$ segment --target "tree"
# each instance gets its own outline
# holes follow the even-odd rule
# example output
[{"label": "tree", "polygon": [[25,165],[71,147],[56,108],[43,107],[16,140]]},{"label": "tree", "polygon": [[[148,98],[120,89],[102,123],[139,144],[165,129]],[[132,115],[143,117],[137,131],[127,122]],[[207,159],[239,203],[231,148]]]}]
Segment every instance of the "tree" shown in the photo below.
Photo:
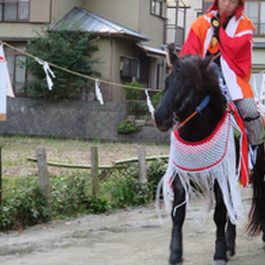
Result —
[{"label": "tree", "polygon": [[[99,58],[91,59],[92,53],[98,50],[95,42],[99,39],[88,32],[72,31],[68,31],[64,29],[50,31],[46,29],[43,35],[39,34],[37,38],[27,44],[27,52],[40,59],[49,63],[52,63],[66,69],[86,75],[97,77],[101,75],[93,69],[94,65],[99,64],[100,60]],[[89,80],[87,79],[59,69],[50,66],[55,75],[53,82],[54,86],[51,92],[48,88],[46,80],[46,76],[42,66],[35,60],[31,58],[28,58],[27,63],[27,69],[35,78],[35,80],[28,81],[25,86],[26,91],[33,96],[46,99],[71,99],[80,97],[81,91],[88,88]]]}]

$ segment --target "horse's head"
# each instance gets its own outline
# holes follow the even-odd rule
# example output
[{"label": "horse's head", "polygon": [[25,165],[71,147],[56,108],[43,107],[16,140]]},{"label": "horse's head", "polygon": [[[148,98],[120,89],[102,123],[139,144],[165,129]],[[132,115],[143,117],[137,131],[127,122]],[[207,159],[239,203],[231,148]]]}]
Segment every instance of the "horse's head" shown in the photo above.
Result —
[{"label": "horse's head", "polygon": [[165,81],[165,89],[159,105],[155,112],[155,120],[157,128],[162,131],[167,131],[177,122],[181,122],[187,118],[195,109],[203,98],[208,94],[214,97],[214,93],[220,93],[219,85],[217,76],[211,64],[211,58],[203,59],[199,56],[195,55],[188,55],[178,58],[172,51],[168,57],[170,62],[169,67],[170,71]]}]

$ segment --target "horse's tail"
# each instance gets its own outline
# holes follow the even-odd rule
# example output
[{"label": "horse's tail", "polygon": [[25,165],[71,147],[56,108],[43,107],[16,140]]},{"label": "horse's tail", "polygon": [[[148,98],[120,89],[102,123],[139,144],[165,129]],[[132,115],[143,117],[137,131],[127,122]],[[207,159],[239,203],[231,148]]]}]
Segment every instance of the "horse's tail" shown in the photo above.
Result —
[{"label": "horse's tail", "polygon": [[257,153],[256,162],[253,171],[252,180],[253,190],[252,203],[249,214],[249,222],[247,226],[247,231],[250,236],[254,236],[259,235],[261,231],[265,230],[265,165],[264,152],[264,148],[263,144],[262,144],[258,146]]}]

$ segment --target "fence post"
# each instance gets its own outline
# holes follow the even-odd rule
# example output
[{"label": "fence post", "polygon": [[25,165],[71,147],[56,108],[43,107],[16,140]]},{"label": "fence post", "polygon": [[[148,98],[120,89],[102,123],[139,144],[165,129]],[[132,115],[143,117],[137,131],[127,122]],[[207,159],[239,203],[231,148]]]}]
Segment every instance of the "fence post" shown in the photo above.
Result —
[{"label": "fence post", "polygon": [[98,176],[98,151],[97,147],[93,146],[90,148],[91,152],[91,168],[92,186],[92,191],[93,197],[96,197],[98,193],[99,189]]},{"label": "fence post", "polygon": [[146,162],[146,158],[145,147],[143,146],[138,146],[138,156],[139,172],[139,181],[142,183],[146,182],[147,178]]},{"label": "fence post", "polygon": [[44,197],[46,202],[46,205],[49,209],[50,205],[50,200],[49,184],[49,179],[48,174],[47,161],[46,152],[45,148],[41,147],[40,147],[36,149],[36,153],[38,169],[39,185],[41,192],[42,193]]}]

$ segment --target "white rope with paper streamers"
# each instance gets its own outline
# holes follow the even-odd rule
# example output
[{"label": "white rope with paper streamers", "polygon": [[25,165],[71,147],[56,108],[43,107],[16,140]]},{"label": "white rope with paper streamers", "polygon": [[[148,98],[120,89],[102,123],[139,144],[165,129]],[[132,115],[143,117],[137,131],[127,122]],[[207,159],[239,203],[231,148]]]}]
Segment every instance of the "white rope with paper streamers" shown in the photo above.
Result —
[{"label": "white rope with paper streamers", "polygon": [[154,120],[154,112],[155,110],[152,104],[149,94],[147,89],[145,89],[146,98],[147,102],[148,109],[151,114],[152,119]]},{"label": "white rope with paper streamers", "polygon": [[100,89],[100,83],[98,79],[96,79],[95,82],[95,92],[97,100],[99,101],[101,105],[104,105],[103,97],[101,92]]},{"label": "white rope with paper streamers", "polygon": [[46,79],[48,86],[49,90],[52,90],[53,84],[51,77],[55,78],[55,74],[53,72],[50,68],[49,64],[45,61],[41,61],[41,60],[36,58],[36,61],[40,64],[42,65],[46,75]]}]

